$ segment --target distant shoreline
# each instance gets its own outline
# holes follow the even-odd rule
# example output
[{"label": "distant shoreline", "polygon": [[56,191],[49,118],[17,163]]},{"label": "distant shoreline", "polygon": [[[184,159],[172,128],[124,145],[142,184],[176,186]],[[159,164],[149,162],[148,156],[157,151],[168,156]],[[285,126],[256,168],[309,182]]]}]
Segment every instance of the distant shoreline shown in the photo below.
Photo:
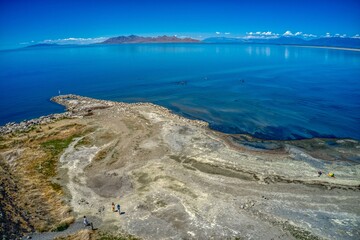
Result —
[{"label": "distant shoreline", "polygon": [[360,48],[335,47],[331,46],[323,46],[309,45],[287,44],[265,43],[261,43],[227,42],[204,42],[201,41],[197,42],[142,42],[110,43],[105,43],[83,44],[43,44],[39,45],[37,44],[19,48],[9,49],[0,49],[0,52],[12,51],[16,50],[31,49],[53,48],[62,47],[86,47],[97,46],[104,45],[102,46],[113,45],[124,45],[133,44],[137,45],[144,44],[202,44],[206,45],[210,44],[233,45],[259,45],[282,46],[290,46],[294,47],[313,48],[327,49],[340,50],[360,52]]},{"label": "distant shoreline", "polygon": [[312,48],[330,49],[339,50],[353,51],[360,52],[360,49],[356,48],[337,47],[325,46],[320,46],[304,45],[297,45],[285,44],[281,46],[293,46],[297,47]]},{"label": "distant shoreline", "polygon": [[289,44],[285,44],[267,43],[246,43],[228,42],[210,43],[202,42],[197,43],[200,44],[222,44],[227,45],[225,44],[236,45],[262,45],[281,46],[288,46],[295,47],[314,48],[329,49],[340,50],[353,51],[360,52],[360,48],[353,48],[341,47],[325,46],[307,45]]}]

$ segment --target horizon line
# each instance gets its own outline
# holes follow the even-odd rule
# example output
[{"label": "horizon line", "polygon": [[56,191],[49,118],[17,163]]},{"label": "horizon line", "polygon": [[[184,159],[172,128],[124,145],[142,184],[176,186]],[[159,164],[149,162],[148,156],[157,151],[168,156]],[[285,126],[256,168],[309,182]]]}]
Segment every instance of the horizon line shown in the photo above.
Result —
[{"label": "horizon line", "polygon": [[328,38],[349,38],[360,39],[360,34],[356,34],[352,36],[345,34],[333,34],[327,33],[323,35],[308,34],[300,32],[293,33],[289,30],[281,34],[276,33],[268,31],[266,32],[246,32],[246,34],[232,34],[229,32],[215,32],[215,34],[204,36],[200,35],[196,36],[191,36],[191,34],[184,35],[182,34],[155,34],[151,35],[143,34],[126,34],[107,37],[103,36],[99,37],[88,38],[80,37],[73,37],[54,39],[49,39],[38,41],[32,41],[17,43],[20,45],[31,45],[49,43],[56,43],[60,45],[71,44],[84,44],[100,43],[108,39],[118,37],[124,36],[128,37],[132,36],[145,37],[164,37],[162,36],[174,37],[181,38],[179,39],[189,38],[201,41],[207,38],[221,37],[241,39],[276,39],[282,37],[295,37],[305,39]]}]

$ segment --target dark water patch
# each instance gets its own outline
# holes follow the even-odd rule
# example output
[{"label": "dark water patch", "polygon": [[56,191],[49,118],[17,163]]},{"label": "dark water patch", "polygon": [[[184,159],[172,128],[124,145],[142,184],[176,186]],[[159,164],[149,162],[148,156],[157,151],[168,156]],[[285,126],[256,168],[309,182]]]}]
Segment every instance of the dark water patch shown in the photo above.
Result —
[{"label": "dark water patch", "polygon": [[249,132],[243,129],[233,126],[218,125],[215,123],[210,123],[209,126],[212,129],[221,132],[229,134],[248,134],[255,138],[259,139],[268,140],[299,140],[317,138],[336,138],[336,135],[326,134],[322,134],[312,130],[300,127],[283,127],[269,126],[259,129],[259,128],[251,132]]},{"label": "dark water patch", "polygon": [[278,143],[273,142],[269,142],[262,140],[258,140],[250,141],[246,139],[238,137],[231,136],[231,140],[236,143],[247,148],[249,148],[252,150],[276,150],[283,149],[283,145]]},{"label": "dark water patch", "polygon": [[309,161],[314,164],[314,167],[321,167],[327,163],[335,162],[339,165],[351,165],[360,163],[360,142],[355,140],[347,139],[336,139],[320,138],[296,140],[269,140],[259,139],[249,135],[241,134],[231,134],[229,135],[225,135],[230,142],[236,146],[242,147],[254,151],[261,151],[289,153],[289,149],[296,149],[293,157],[298,160]]},{"label": "dark water patch", "polygon": [[177,85],[183,86],[188,84],[188,82],[186,81],[178,81],[174,83]]},{"label": "dark water patch", "polygon": [[268,126],[266,127],[260,131],[257,131],[250,134],[252,135],[256,138],[268,140],[291,140],[295,138],[292,138],[288,129],[284,127],[280,127]]},{"label": "dark water patch", "polygon": [[328,140],[324,142],[329,146],[336,146],[339,144],[335,141],[337,140]]},{"label": "dark water patch", "polygon": [[218,131],[223,133],[232,134],[247,134],[246,132],[236,127],[232,126],[217,125],[216,123],[210,121],[209,126],[212,130]]}]

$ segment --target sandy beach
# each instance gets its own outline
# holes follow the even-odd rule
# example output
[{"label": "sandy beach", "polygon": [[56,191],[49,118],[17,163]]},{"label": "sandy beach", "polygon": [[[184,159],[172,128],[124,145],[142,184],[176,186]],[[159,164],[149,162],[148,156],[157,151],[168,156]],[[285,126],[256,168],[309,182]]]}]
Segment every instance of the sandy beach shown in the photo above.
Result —
[{"label": "sandy beach", "polygon": [[[130,235],[140,239],[358,239],[360,235],[359,227],[360,221],[360,165],[354,160],[360,157],[360,142],[350,139],[316,139],[297,141],[264,141],[244,135],[229,135],[211,130],[205,122],[187,119],[174,114],[167,109],[150,103],[137,103],[131,104],[99,100],[73,95],[56,96],[53,101],[66,107],[68,112],[49,119],[19,126],[15,124],[1,128],[0,157],[2,209],[7,209],[5,229],[14,235],[30,235],[35,239],[50,239],[67,235],[69,239],[94,239],[95,234]],[[80,223],[84,215],[96,224],[96,231],[84,230]],[[121,204],[121,214],[112,211],[112,202]],[[335,177],[326,176],[331,172],[335,173]],[[324,172],[319,178],[318,170]],[[48,233],[54,229],[56,233]]]}]

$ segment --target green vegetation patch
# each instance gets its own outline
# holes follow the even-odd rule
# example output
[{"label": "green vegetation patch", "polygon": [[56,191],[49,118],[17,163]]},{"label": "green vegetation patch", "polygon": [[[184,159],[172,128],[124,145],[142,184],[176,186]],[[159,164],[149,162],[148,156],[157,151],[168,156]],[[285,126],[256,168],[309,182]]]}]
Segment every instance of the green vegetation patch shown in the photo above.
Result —
[{"label": "green vegetation patch", "polygon": [[42,162],[37,166],[37,170],[42,174],[47,177],[54,177],[56,174],[56,169],[59,155],[65,150],[76,136],[72,136],[64,139],[56,139],[47,141],[42,143],[41,146],[44,150],[50,154],[50,157],[46,160]]},{"label": "green vegetation patch", "polygon": [[89,137],[85,137],[80,140],[78,142],[75,146],[75,148],[83,146],[88,146],[92,143],[90,138]]},{"label": "green vegetation patch", "polygon": [[62,222],[54,228],[53,231],[63,231],[67,229],[70,225],[70,224],[66,222]]},{"label": "green vegetation patch", "polygon": [[60,184],[52,182],[51,184],[50,184],[53,189],[58,192],[62,192],[62,188]]},{"label": "green vegetation patch", "polygon": [[70,217],[68,218],[67,218],[63,220],[52,229],[53,232],[63,231],[67,229],[73,222],[74,224],[75,219],[74,217]]},{"label": "green vegetation patch", "polygon": [[58,139],[50,140],[41,144],[42,147],[50,152],[53,156],[57,156],[58,155],[64,150],[67,148],[74,138],[74,136],[69,137],[64,139]]}]

